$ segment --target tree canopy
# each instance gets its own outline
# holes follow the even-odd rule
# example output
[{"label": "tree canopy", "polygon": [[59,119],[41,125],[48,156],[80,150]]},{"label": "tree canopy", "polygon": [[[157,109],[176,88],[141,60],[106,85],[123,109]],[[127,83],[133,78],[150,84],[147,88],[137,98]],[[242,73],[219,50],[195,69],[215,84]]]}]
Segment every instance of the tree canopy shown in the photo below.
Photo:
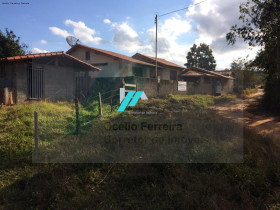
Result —
[{"label": "tree canopy", "polygon": [[240,92],[238,91],[243,90],[247,88],[255,88],[255,86],[261,84],[262,80],[261,75],[262,75],[262,71],[259,71],[261,70],[257,68],[252,66],[252,61],[247,61],[249,60],[239,58],[239,59],[234,60],[231,64],[231,68],[230,69],[233,73],[235,78],[234,85],[235,91]]},{"label": "tree canopy", "polygon": [[263,69],[266,74],[265,83],[265,93],[263,102],[267,108],[272,109],[279,110],[280,106],[280,33],[280,0],[247,0],[247,2],[240,5],[240,15],[239,19],[244,23],[240,26],[235,25],[231,27],[230,31],[226,36],[228,43],[233,44],[235,43],[237,36],[242,38],[252,46],[257,45],[262,46],[261,50],[258,54],[253,64]]},{"label": "tree canopy", "polygon": [[27,49],[27,45],[23,43],[21,45],[20,41],[20,37],[17,37],[12,30],[8,30],[6,27],[5,32],[5,33],[0,30],[0,58],[14,56],[21,55],[25,54],[25,50]]},{"label": "tree canopy", "polygon": [[[277,70],[279,79],[280,77],[280,13],[280,0],[247,0],[247,2],[240,5],[240,15],[239,19],[244,23],[240,26],[235,25],[231,27],[230,31],[226,36],[228,43],[233,44],[235,43],[237,37],[241,37],[251,46],[259,45],[264,47],[257,57],[260,60],[255,64],[259,64],[272,74]],[[263,63],[265,61],[264,57],[269,57],[270,63],[267,62]],[[274,63],[276,68],[270,68],[274,65],[271,64]],[[269,66],[264,65],[265,63]],[[263,62],[258,62],[261,60]]]},{"label": "tree canopy", "polygon": [[193,66],[199,67],[202,68],[209,70],[215,70],[216,66],[216,62],[214,57],[212,53],[212,51],[209,47],[209,45],[207,45],[204,43],[203,43],[198,46],[195,44],[191,47],[186,57],[187,61],[187,63],[185,63],[185,66],[189,68]]}]

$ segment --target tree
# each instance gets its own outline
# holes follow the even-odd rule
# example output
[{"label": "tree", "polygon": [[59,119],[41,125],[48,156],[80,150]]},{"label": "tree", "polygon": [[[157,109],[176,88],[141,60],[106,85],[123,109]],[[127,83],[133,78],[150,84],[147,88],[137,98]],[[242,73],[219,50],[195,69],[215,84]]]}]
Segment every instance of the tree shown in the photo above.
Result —
[{"label": "tree", "polygon": [[0,58],[14,56],[20,55],[24,55],[27,48],[27,45],[23,43],[21,45],[20,42],[20,37],[17,37],[12,30],[8,30],[6,27],[5,31],[5,35],[0,29]]},{"label": "tree", "polygon": [[[266,65],[266,70],[273,74],[276,71],[278,75],[278,78],[280,78],[280,18],[280,0],[247,0],[247,2],[240,5],[240,19],[244,25],[240,26],[235,25],[231,27],[230,32],[226,36],[227,40],[229,44],[234,44],[236,40],[236,37],[240,37],[244,39],[251,46],[259,45],[264,47],[257,58],[261,60],[266,56],[263,54],[270,54],[270,60],[274,57],[273,63],[275,63],[276,68],[269,68]],[[270,49],[273,47],[273,50]]]},{"label": "tree", "polygon": [[270,109],[279,109],[280,107],[280,34],[280,0],[247,0],[247,2],[240,5],[240,15],[239,19],[244,23],[241,26],[233,25],[226,37],[229,44],[234,44],[237,37],[240,37],[251,46],[258,45],[263,47],[258,54],[253,64],[261,68],[263,68],[266,75],[265,82],[265,92],[263,101],[265,106]]},{"label": "tree", "polygon": [[252,66],[252,61],[247,61],[246,59],[241,59],[241,58],[234,60],[231,64],[231,69],[229,69],[233,72],[235,79],[234,84],[234,88],[236,92],[238,92],[247,88],[255,88],[255,86],[261,84],[261,76],[258,75],[258,73],[262,72],[257,68]]},{"label": "tree", "polygon": [[210,46],[203,43],[198,46],[195,44],[191,47],[186,57],[187,59],[187,63],[184,65],[189,68],[193,66],[195,66],[209,70],[215,70],[216,64],[216,62],[213,55],[212,54],[212,50],[208,47]]}]

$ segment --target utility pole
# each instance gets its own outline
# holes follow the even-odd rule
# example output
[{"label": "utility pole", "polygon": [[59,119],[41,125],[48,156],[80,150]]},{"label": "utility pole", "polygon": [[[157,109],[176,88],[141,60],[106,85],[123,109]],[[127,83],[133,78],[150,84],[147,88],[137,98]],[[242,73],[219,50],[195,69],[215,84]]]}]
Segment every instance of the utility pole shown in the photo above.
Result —
[{"label": "utility pole", "polygon": [[[156,36],[155,51],[155,57],[156,73],[155,71],[156,75],[156,79],[160,79],[158,78],[157,65],[157,43],[158,45],[157,40],[157,33],[158,21],[158,17],[160,17],[171,14],[175,12],[177,12],[185,10],[189,8],[190,7],[192,7],[200,4],[208,0],[204,0],[202,1],[197,3],[181,9],[176,10],[163,14],[162,14],[158,16],[158,15],[157,13],[155,18],[156,30]],[[279,48],[279,56],[280,54],[280,46]],[[279,69],[280,69],[280,62],[279,64]],[[279,70],[279,74],[280,74],[280,70]]]},{"label": "utility pole", "polygon": [[157,13],[155,18],[156,30],[156,36],[155,51],[155,60],[156,64],[155,62],[156,68],[156,76],[155,74],[156,78],[157,79],[158,79],[157,76],[158,76],[157,71],[157,31],[158,21],[158,17]]}]

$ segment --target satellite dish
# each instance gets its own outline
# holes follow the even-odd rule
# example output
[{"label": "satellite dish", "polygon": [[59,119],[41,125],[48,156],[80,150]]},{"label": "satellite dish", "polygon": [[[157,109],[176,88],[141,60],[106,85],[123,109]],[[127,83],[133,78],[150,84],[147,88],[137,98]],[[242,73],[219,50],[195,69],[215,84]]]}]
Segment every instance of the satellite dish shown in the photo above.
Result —
[{"label": "satellite dish", "polygon": [[71,36],[67,36],[66,39],[67,43],[72,47],[75,45],[80,43],[79,39],[75,38],[77,37]]}]

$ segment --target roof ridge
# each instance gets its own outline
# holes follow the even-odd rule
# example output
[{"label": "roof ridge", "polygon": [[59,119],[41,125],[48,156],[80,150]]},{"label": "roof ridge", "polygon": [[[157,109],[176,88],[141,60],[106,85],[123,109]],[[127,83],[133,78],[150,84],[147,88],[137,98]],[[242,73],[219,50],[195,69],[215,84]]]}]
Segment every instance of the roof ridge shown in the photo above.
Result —
[{"label": "roof ridge", "polygon": [[91,50],[99,51],[100,52],[106,54],[110,56],[119,58],[120,59],[126,60],[131,62],[135,62],[141,64],[152,66],[154,66],[155,65],[142,61],[141,61],[137,59],[135,59],[126,55],[125,55],[111,51],[102,49],[89,46],[81,44],[77,44],[75,45],[69,49],[66,53],[69,54],[71,51],[72,50],[77,47],[83,47],[88,49]]},{"label": "roof ridge", "polygon": [[233,77],[227,76],[217,73],[214,71],[207,70],[203,68],[192,66],[194,67],[189,68],[192,69],[200,71],[203,71],[213,75],[223,77],[229,79],[235,79]]},{"label": "roof ridge", "polygon": [[[179,68],[184,68],[185,70],[185,67],[179,65],[173,62],[167,60],[163,58],[157,58],[158,61],[162,60],[164,62],[160,62],[164,65],[167,65]],[[155,57],[142,54],[137,52],[134,56],[138,54],[139,55],[143,57],[150,58],[148,59],[155,60]],[[162,63],[165,62],[167,63]]]},{"label": "roof ridge", "polygon": [[82,65],[86,65],[99,71],[101,70],[100,68],[96,67],[93,65],[87,63],[73,56],[63,52],[64,51],[59,51],[61,52],[53,52],[43,53],[31,54],[15,56],[10,57],[0,58],[0,61],[4,61],[2,62],[8,61],[12,61],[28,59],[39,58],[51,56],[66,56],[72,59],[77,61],[78,62],[84,64]]}]

